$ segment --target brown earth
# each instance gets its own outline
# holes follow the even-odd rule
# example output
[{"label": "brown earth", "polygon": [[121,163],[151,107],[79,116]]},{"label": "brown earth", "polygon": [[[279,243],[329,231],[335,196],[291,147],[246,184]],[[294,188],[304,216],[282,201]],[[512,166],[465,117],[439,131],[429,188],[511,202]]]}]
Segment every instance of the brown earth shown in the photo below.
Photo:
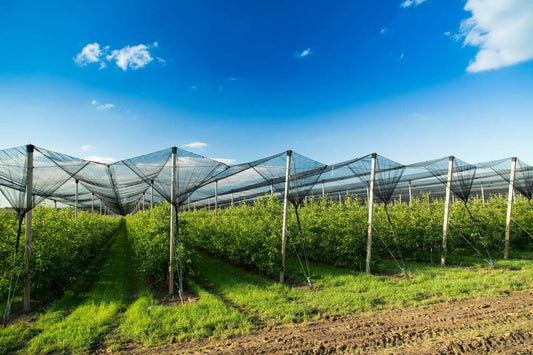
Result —
[{"label": "brown earth", "polygon": [[202,341],[171,344],[154,348],[131,347],[122,351],[135,354],[204,353],[253,354],[321,354],[344,353],[445,354],[482,353],[533,354],[533,291],[511,293],[505,296],[442,303],[424,307],[399,309],[351,316],[328,316],[323,320],[294,325],[286,325],[253,331],[245,335],[231,338],[206,339]]}]

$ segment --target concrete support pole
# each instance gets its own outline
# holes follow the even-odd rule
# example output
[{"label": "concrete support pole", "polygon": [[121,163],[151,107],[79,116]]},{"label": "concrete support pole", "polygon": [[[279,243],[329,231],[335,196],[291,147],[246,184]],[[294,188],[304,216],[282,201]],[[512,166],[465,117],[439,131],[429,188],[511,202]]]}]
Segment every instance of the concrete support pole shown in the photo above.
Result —
[{"label": "concrete support pole", "polygon": [[514,182],[515,177],[516,161],[517,157],[513,157],[511,161],[511,167],[509,185],[508,199],[508,203],[506,221],[505,247],[504,254],[504,258],[506,261],[509,257],[510,236],[511,228],[512,208],[513,204]]},{"label": "concrete support pole", "polygon": [[283,284],[285,280],[285,268],[286,250],[287,228],[288,206],[288,199],[290,178],[290,167],[291,161],[292,151],[288,150],[287,153],[286,176],[285,183],[284,199],[283,212],[282,240],[282,247],[281,252],[282,260],[282,269],[280,272],[280,283]]},{"label": "concrete support pole", "polygon": [[75,183],[75,218],[77,218],[78,214],[78,194],[79,180],[76,180]]},{"label": "concrete support pole", "polygon": [[366,266],[366,273],[371,274],[371,255],[372,247],[373,225],[373,217],[374,195],[375,178],[376,162],[377,154],[373,152],[372,156],[371,169],[368,204],[369,206],[368,231],[367,247]]},{"label": "concrete support pole", "polygon": [[33,190],[33,162],[34,146],[30,144],[31,145],[27,145],[27,162],[26,166],[27,170],[26,172],[27,176],[26,183],[26,204],[28,211],[26,212],[25,231],[25,242],[24,265],[25,278],[24,282],[23,303],[23,308],[26,312],[30,311],[30,281],[31,283],[30,270],[31,251],[32,243],[32,219],[33,197],[32,188]]},{"label": "concrete support pole", "polygon": [[91,212],[91,216],[95,215],[94,214],[94,193],[92,193],[92,197]]},{"label": "concrete support pole", "polygon": [[342,199],[341,192],[338,193],[339,199],[339,204],[342,204]]},{"label": "concrete support pole", "polygon": [[446,192],[445,206],[443,226],[442,254],[441,257],[441,265],[444,266],[446,265],[447,243],[448,230],[449,224],[449,212],[451,192],[451,186],[453,173],[453,169],[454,157],[450,155],[449,160],[448,173],[447,177]]},{"label": "concrete support pole", "polygon": [[146,210],[145,209],[145,193],[143,193],[142,198],[142,211]]},{"label": "concrete support pole", "polygon": [[323,180],[322,183],[322,197],[325,197],[325,184]]},{"label": "concrete support pole", "polygon": [[481,184],[481,193],[483,206],[485,206],[485,201],[484,186],[482,181]]},{"label": "concrete support pole", "polygon": [[175,218],[176,210],[174,198],[175,193],[176,177],[176,160],[177,148],[173,146],[172,151],[172,161],[171,176],[170,199],[171,206],[170,227],[170,248],[169,271],[169,295],[173,296],[174,292],[174,276],[175,270],[174,266],[175,246],[175,236],[176,232],[175,227]]},{"label": "concrete support pole", "polygon": [[408,182],[409,199],[409,207],[413,206],[412,205],[412,184],[410,179]]},{"label": "concrete support pole", "polygon": [[150,204],[150,208],[153,209],[153,183],[152,181],[151,188],[151,195]]},{"label": "concrete support pole", "polygon": [[190,195],[189,193],[187,200],[187,211],[190,212]]},{"label": "concrete support pole", "polygon": [[215,181],[215,217],[219,216],[218,215],[218,181]]},{"label": "concrete support pole", "polygon": [[100,200],[99,203],[99,213],[101,217],[102,214],[102,200]]}]

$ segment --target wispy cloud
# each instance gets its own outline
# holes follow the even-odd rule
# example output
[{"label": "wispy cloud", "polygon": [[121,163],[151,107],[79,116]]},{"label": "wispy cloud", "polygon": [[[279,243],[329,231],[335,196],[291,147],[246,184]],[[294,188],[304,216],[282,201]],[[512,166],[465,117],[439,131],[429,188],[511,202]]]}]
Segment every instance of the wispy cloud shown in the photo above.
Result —
[{"label": "wispy cloud", "polygon": [[382,27],[380,31],[381,36],[382,35],[384,35],[390,30],[386,27]]},{"label": "wispy cloud", "polygon": [[198,148],[201,148],[205,147],[209,144],[201,142],[200,142],[194,141],[196,142],[192,142],[187,144],[182,145],[185,147],[192,148],[200,149]]},{"label": "wispy cloud", "polygon": [[471,17],[462,21],[459,38],[464,38],[464,46],[468,45],[480,48],[475,58],[468,66],[466,70],[471,73],[497,69],[533,59],[533,1],[505,0],[468,0],[464,9],[472,13]]},{"label": "wispy cloud", "polygon": [[97,107],[96,108],[96,109],[101,110],[107,110],[115,107],[115,105],[113,104],[108,103],[104,104],[99,104],[96,100],[92,100],[91,104]]},{"label": "wispy cloud", "polygon": [[313,53],[311,48],[308,48],[306,49],[295,53],[295,57],[298,58],[303,58],[308,56],[312,54]]},{"label": "wispy cloud", "polygon": [[417,6],[421,4],[427,0],[406,0],[402,2],[400,6],[405,8],[407,7],[414,6],[412,5]]},{"label": "wispy cloud", "polygon": [[88,160],[90,161],[108,164],[111,164],[117,161],[116,159],[109,157],[93,156],[89,156],[85,158],[84,159],[84,160]]},{"label": "wispy cloud", "polygon": [[87,144],[86,145],[82,145],[81,148],[83,151],[89,151],[92,147],[91,145]]},{"label": "wispy cloud", "polygon": [[235,159],[219,158],[210,158],[212,159],[223,163],[227,165],[233,165],[236,161]]},{"label": "wispy cloud", "polygon": [[[151,45],[140,44],[135,46],[129,46],[129,45],[117,50],[110,50],[110,46],[101,47],[97,42],[86,45],[78,55],[73,59],[79,66],[85,66],[91,63],[99,63],[99,68],[103,69],[107,67],[106,61],[109,62],[113,62],[120,68],[125,71],[129,69],[136,70],[144,67],[154,60],[151,54],[150,50],[159,46],[158,42],[155,42]],[[166,64],[166,60],[160,57],[156,57],[157,61],[162,64]]]}]

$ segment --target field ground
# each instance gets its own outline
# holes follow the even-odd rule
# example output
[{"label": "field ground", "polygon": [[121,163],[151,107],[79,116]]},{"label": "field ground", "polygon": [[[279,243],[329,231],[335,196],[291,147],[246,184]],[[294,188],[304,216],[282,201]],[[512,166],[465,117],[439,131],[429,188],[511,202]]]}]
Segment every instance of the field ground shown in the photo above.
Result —
[{"label": "field ground", "polygon": [[390,310],[353,316],[328,317],[328,319],[295,325],[285,325],[258,330],[239,337],[213,339],[181,344],[172,344],[151,349],[141,348],[131,348],[125,351],[135,354],[186,353],[223,353],[246,354],[300,353],[307,354],[356,353],[454,354],[481,353],[531,354],[533,350],[533,294],[529,291],[522,291],[503,296],[462,301],[446,302],[428,306]]},{"label": "field ground", "polygon": [[[436,265],[411,262],[406,264],[411,278],[405,279],[391,263],[384,262],[379,275],[371,275],[321,264],[311,263],[314,285],[313,289],[295,282],[292,287],[282,286],[274,280],[197,252],[193,259],[193,274],[187,282],[188,301],[184,304],[155,296],[137,270],[132,259],[126,230],[123,225],[85,273],[64,296],[41,313],[13,318],[9,327],[0,330],[0,353],[92,353],[105,352],[148,353],[219,352],[242,353],[330,353],[334,352],[455,353],[487,352],[528,353],[533,352],[533,295],[531,287],[533,280],[533,265],[530,253],[517,254],[514,261],[495,260],[498,268],[492,269],[477,258],[456,259],[455,267],[442,268]],[[289,275],[294,282],[299,279],[297,275]]]}]

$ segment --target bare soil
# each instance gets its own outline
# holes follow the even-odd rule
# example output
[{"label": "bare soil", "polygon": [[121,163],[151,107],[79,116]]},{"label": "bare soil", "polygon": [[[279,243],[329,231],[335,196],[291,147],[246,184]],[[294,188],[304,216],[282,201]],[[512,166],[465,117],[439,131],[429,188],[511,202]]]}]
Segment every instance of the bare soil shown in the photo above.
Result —
[{"label": "bare soil", "polygon": [[215,353],[240,354],[323,354],[344,353],[429,354],[500,353],[511,354],[533,354],[533,291],[512,293],[504,296],[463,301],[447,302],[424,307],[390,310],[351,316],[327,316],[321,320],[301,324],[259,329],[239,337],[206,339],[201,341],[171,344],[154,348],[130,347],[121,351],[136,354]]}]

